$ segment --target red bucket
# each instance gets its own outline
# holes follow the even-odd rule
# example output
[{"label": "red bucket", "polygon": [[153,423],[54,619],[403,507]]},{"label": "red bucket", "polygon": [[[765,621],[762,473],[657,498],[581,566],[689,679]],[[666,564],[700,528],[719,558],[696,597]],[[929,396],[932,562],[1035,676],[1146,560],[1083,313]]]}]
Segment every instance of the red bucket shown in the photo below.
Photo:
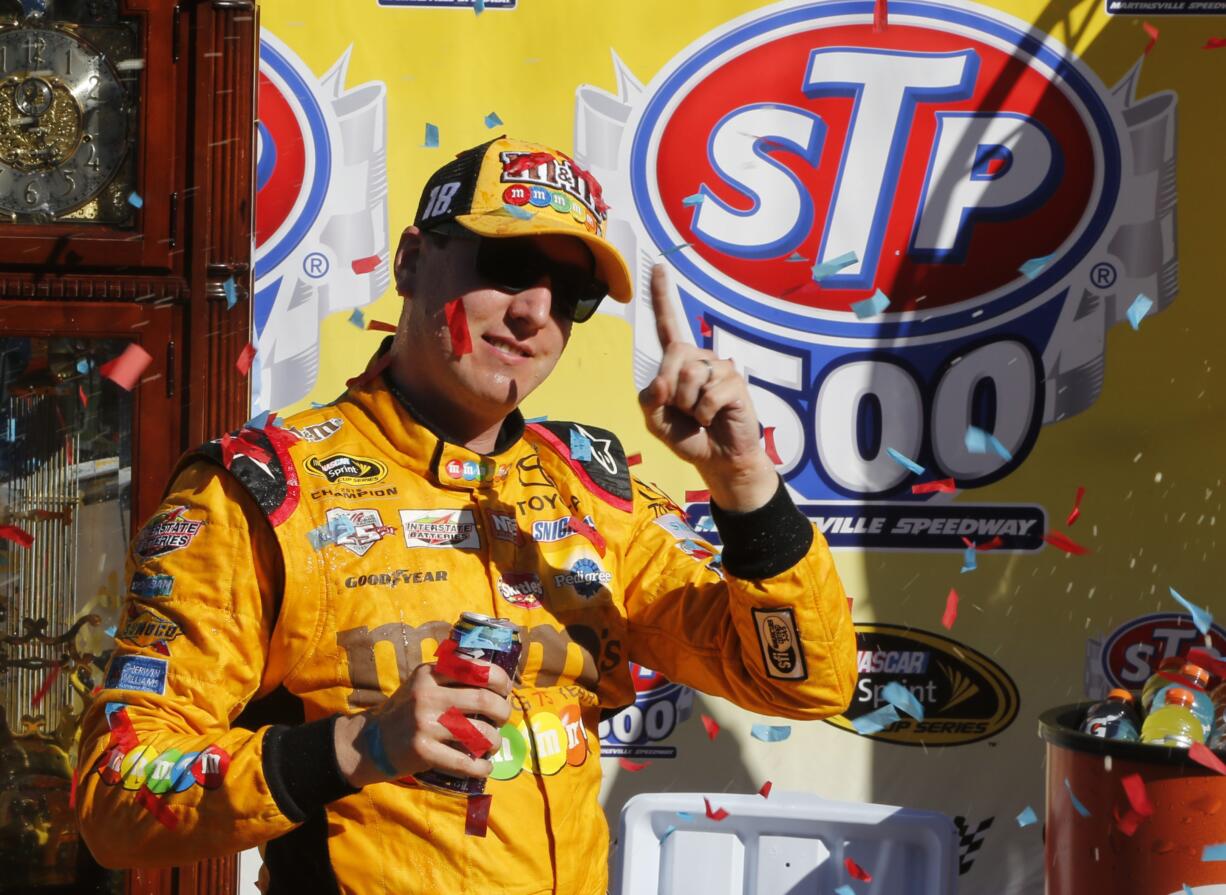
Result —
[{"label": "red bucket", "polygon": [[[1110,892],[1114,895],[1184,895],[1184,888],[1226,883],[1226,862],[1202,862],[1204,846],[1226,843],[1226,778],[1190,760],[1185,749],[1105,740],[1080,733],[1078,729],[1090,702],[1056,707],[1040,716],[1039,734],[1046,742],[1046,813],[1045,850],[1047,895],[1085,895]],[[1153,811],[1129,837],[1120,827],[1119,819],[1127,815],[1131,806],[1121,780],[1134,773],[1141,776]],[[1075,807],[1073,795],[1090,814],[1083,816]]]}]

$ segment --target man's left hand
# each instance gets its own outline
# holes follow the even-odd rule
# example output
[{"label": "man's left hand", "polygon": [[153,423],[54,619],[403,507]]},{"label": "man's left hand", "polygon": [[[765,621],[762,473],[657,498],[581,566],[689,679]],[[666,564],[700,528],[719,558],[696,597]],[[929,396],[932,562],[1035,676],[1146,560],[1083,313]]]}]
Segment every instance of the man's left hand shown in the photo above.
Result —
[{"label": "man's left hand", "polygon": [[768,502],[778,487],[778,475],[763,447],[761,429],[748,392],[748,383],[731,362],[684,341],[667,295],[667,277],[663,264],[652,268],[651,299],[663,355],[658,373],[638,395],[648,429],[679,457],[694,466],[703,477],[715,503],[727,511],[742,512],[760,508]]}]

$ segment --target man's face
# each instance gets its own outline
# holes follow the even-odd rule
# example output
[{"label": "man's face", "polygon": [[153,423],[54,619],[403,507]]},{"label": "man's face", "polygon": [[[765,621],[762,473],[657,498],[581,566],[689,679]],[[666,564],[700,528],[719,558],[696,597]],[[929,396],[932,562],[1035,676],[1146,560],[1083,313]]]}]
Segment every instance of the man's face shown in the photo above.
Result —
[{"label": "man's face", "polygon": [[[411,228],[398,256],[398,272],[409,272],[401,287],[407,299],[395,346],[413,399],[442,426],[451,418],[468,421],[501,420],[551,373],[568,341],[572,324],[560,300],[555,314],[551,278],[546,274],[528,288],[513,294],[484,279],[475,268],[479,239],[425,234],[413,237]],[[587,272],[593,268],[591,255],[581,242],[568,236],[516,237],[554,262]],[[472,346],[471,353],[455,356],[446,311],[448,303],[461,301]]]}]

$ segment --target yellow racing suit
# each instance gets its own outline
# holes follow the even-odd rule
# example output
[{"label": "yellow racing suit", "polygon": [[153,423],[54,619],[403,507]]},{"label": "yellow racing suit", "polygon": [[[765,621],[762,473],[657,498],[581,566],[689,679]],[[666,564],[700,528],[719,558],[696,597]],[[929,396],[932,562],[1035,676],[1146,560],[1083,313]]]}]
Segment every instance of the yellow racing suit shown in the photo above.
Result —
[{"label": "yellow racing suit", "polygon": [[[722,556],[686,523],[677,505],[631,474],[617,438],[595,427],[548,421],[526,425],[518,411],[506,420],[493,454],[478,455],[436,436],[383,377],[367,375],[332,404],[292,416],[284,427],[244,428],[185,456],[159,510],[132,541],[128,561],[129,593],[103,686],[82,725],[78,811],[85,840],[100,863],[116,867],[177,865],[265,844],[273,892],[508,893],[605,893],[608,831],[599,803],[601,715],[634,702],[629,660],[757,713],[815,720],[844,710],[852,695],[857,668],[850,610],[826,544],[781,488],[767,507],[739,515],[711,508],[723,541]],[[486,792],[493,796],[485,839],[465,834],[465,799],[400,781],[352,789],[338,771],[331,734],[335,718],[380,704],[434,651],[463,610],[508,618],[518,625],[524,645],[510,719]]]}]

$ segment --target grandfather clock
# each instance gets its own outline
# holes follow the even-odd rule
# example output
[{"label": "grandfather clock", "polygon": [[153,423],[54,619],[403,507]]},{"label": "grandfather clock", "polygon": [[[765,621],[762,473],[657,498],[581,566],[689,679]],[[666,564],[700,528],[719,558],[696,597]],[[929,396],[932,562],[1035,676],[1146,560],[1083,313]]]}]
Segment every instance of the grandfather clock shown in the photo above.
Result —
[{"label": "grandfather clock", "polygon": [[125,541],[157,502],[179,452],[245,420],[248,383],[235,364],[250,338],[254,128],[258,27],[255,0],[0,0],[0,536],[0,893],[232,893],[237,883],[233,858],[165,871],[104,872],[93,863],[77,834],[72,816],[76,724],[100,676],[126,586],[122,579]]}]

